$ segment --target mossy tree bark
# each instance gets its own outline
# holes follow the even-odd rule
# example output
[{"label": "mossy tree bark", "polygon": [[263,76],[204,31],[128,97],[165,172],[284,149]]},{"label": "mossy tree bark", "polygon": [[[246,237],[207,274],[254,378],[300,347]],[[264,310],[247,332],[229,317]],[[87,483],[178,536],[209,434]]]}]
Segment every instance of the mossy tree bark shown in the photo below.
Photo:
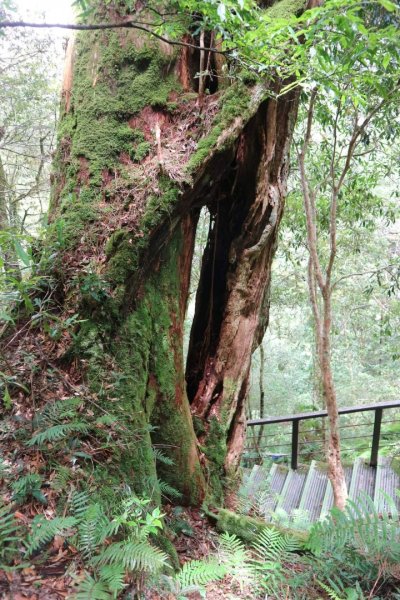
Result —
[{"label": "mossy tree bark", "polygon": [[[54,170],[50,225],[41,268],[51,272],[58,285],[58,303],[65,313],[78,312],[83,320],[72,344],[58,362],[79,361],[83,380],[102,406],[113,410],[136,443],[120,455],[127,481],[140,493],[159,493],[158,478],[176,487],[187,503],[200,503],[207,490],[222,498],[221,477],[236,470],[244,437],[246,400],[252,352],[261,341],[268,321],[268,295],[277,231],[282,215],[288,166],[288,150],[297,107],[296,90],[277,99],[280,83],[237,83],[219,92],[213,83],[198,105],[196,92],[188,91],[197,68],[188,62],[197,60],[196,53],[175,49],[129,29],[81,33],[71,51],[65,73],[64,101]],[[202,206],[208,206],[213,219],[204,256],[185,376],[182,348],[183,329],[197,219]],[[174,460],[174,467],[156,464],[153,448],[159,446]],[[112,20],[125,16],[113,10]],[[99,18],[108,18],[106,6]]]}]

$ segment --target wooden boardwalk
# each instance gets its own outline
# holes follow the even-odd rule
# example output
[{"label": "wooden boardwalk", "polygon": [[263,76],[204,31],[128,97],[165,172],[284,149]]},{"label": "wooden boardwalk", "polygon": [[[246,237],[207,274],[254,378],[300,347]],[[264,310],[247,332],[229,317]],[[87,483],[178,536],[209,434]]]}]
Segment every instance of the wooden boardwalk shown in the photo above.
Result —
[{"label": "wooden boardwalk", "polygon": [[[290,516],[295,511],[299,509],[307,514],[309,521],[313,522],[323,518],[333,506],[333,499],[332,488],[327,476],[326,466],[313,461],[308,467],[300,465],[298,469],[293,470],[283,465],[274,463],[270,469],[260,465],[256,465],[245,475],[244,486],[247,495],[252,499],[261,498],[261,509],[267,521],[271,520],[271,514],[278,509],[282,509]],[[378,512],[392,510],[388,497],[394,500],[400,512],[400,499],[396,494],[396,489],[400,489],[400,475],[391,467],[391,460],[380,456],[377,467],[372,467],[361,459],[357,459],[353,465],[346,467],[345,471],[350,500],[356,501],[366,494],[373,500]]]}]

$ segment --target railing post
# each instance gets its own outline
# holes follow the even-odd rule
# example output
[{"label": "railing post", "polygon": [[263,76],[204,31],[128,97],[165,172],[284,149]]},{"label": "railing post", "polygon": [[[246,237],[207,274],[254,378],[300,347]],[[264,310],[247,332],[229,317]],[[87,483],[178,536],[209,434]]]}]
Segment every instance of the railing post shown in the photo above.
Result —
[{"label": "railing post", "polygon": [[378,455],[380,440],[381,424],[382,420],[383,408],[377,408],[375,411],[374,427],[373,432],[372,446],[370,462],[370,466],[376,467],[378,460]]},{"label": "railing post", "polygon": [[299,434],[299,426],[300,420],[295,418],[292,422],[292,438],[291,461],[291,469],[296,470],[298,466],[298,456]]}]

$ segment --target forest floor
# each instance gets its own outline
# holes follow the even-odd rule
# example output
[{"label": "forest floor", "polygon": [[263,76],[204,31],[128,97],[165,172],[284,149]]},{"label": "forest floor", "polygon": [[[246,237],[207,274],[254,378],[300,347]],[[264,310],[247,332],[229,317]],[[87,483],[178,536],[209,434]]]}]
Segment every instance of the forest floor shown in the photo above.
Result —
[{"label": "forest floor", "polygon": [[[71,546],[67,546],[64,539],[56,536],[45,558],[42,556],[28,565],[11,572],[0,571],[0,599],[5,600],[61,600],[71,597],[75,591],[74,582],[79,575],[79,566],[80,560],[77,551]],[[191,560],[199,560],[208,558],[218,552],[218,534],[205,516],[198,509],[182,509],[178,511],[171,506],[166,506],[167,521],[175,521],[174,526],[181,531],[174,541],[181,564]],[[254,598],[250,588],[241,587],[240,582],[233,582],[226,578],[221,581],[207,585],[206,598],[210,600],[245,600]],[[174,600],[174,596],[170,594],[164,594],[154,588],[146,591],[146,600]],[[24,513],[17,511],[14,516],[23,523],[28,523],[35,509],[34,504],[29,511],[25,506]],[[187,595],[190,600],[200,600],[202,597],[197,591]]]},{"label": "forest floor", "polygon": [[[50,453],[44,454],[37,448],[28,443],[34,432],[34,417],[48,402],[61,401],[76,395],[88,398],[88,394],[81,384],[79,371],[72,368],[67,372],[61,372],[51,360],[57,361],[58,357],[54,355],[55,347],[48,346],[47,338],[38,333],[35,337],[21,330],[17,336],[11,336],[7,346],[9,352],[13,351],[13,371],[18,373],[18,381],[24,381],[30,390],[30,398],[26,398],[25,390],[12,384],[13,397],[7,410],[0,419],[0,507],[12,506],[12,513],[19,529],[18,546],[22,555],[27,542],[26,536],[35,517],[43,514],[48,521],[57,516],[60,496],[65,494],[67,487],[59,483],[57,471],[66,469],[79,479],[85,475],[79,463],[84,464],[86,459],[80,458],[71,466],[71,456],[62,442],[47,446]],[[0,569],[0,600],[61,600],[72,597],[78,582],[85,576],[85,565],[78,550],[63,537],[56,535],[43,552],[38,552],[22,563],[17,558],[7,570]],[[176,532],[173,542],[177,550],[181,565],[188,561],[208,558],[218,552],[218,535],[213,525],[200,510],[175,507],[168,505],[163,507],[168,528]],[[248,589],[240,589],[240,585],[227,580],[207,585],[207,596],[210,600],[229,599],[245,599],[254,597]],[[33,498],[32,492],[14,505],[15,485],[23,476],[42,472],[38,491],[40,498]],[[95,464],[107,462],[109,455],[99,452],[94,441],[85,440],[80,447],[81,452]],[[146,595],[147,600],[173,600],[173,596],[149,589]],[[192,600],[196,600],[202,596],[195,592],[187,596]],[[5,561],[0,549],[0,564]],[[38,348],[46,348],[39,353]],[[5,516],[0,513],[0,521]]]}]

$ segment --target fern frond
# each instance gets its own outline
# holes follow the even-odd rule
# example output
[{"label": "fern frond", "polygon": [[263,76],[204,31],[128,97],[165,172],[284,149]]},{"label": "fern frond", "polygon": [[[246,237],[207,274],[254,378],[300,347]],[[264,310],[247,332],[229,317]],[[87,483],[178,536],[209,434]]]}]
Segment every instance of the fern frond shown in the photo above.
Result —
[{"label": "fern frond", "polygon": [[40,445],[59,441],[75,433],[81,433],[86,434],[89,430],[88,423],[77,421],[76,422],[54,425],[44,430],[37,433],[27,442],[27,446]]},{"label": "fern frond", "polygon": [[72,513],[77,519],[81,519],[85,514],[89,506],[89,495],[85,492],[77,492],[75,491],[72,496],[71,501],[71,507]]},{"label": "fern frond", "polygon": [[379,557],[380,561],[392,563],[400,562],[400,544],[398,523],[388,514],[379,514],[371,499],[363,497],[356,503],[349,500],[344,511],[333,509],[325,520],[317,523],[312,526],[307,544],[307,548],[317,556],[322,556],[328,553],[342,552],[344,547],[353,548],[361,556],[369,557],[372,562]]},{"label": "fern frond", "polygon": [[78,547],[85,559],[90,559],[97,549],[107,536],[107,528],[109,525],[109,521],[105,515],[102,507],[98,504],[93,504],[88,506],[85,512],[80,518],[78,529]]},{"label": "fern frond", "polygon": [[90,574],[87,574],[85,579],[81,583],[75,596],[75,600],[111,600],[113,597],[111,593],[107,590],[107,584],[102,581],[97,580],[93,578]]},{"label": "fern frond", "polygon": [[105,565],[99,569],[99,576],[101,581],[105,582],[108,588],[115,596],[125,588],[126,584],[124,583],[126,570],[124,566],[121,564],[116,563],[116,564]]},{"label": "fern frond", "polygon": [[0,556],[2,560],[6,560],[15,553],[15,544],[19,542],[19,537],[20,527],[15,518],[13,513],[8,506],[0,506]]},{"label": "fern frond", "polygon": [[254,545],[258,558],[264,561],[269,561],[282,562],[288,559],[289,553],[297,551],[301,548],[300,543],[293,537],[289,535],[284,535],[274,528],[267,528],[260,532]]},{"label": "fern frond", "polygon": [[62,465],[57,465],[54,477],[51,483],[51,488],[58,492],[64,491],[67,487],[70,480],[72,476],[72,472],[70,468]]},{"label": "fern frond", "polygon": [[162,495],[168,498],[178,499],[182,497],[182,494],[172,486],[161,480],[158,480],[159,488]]},{"label": "fern frond", "polygon": [[53,403],[47,403],[45,407],[35,416],[34,422],[35,426],[39,426],[42,424],[48,424],[46,425],[56,424],[65,419],[76,418],[77,409],[82,402],[82,399],[78,397],[72,397],[67,399],[57,401]]},{"label": "fern frond", "polygon": [[43,504],[47,504],[47,500],[41,491],[41,487],[43,482],[39,474],[33,473],[21,477],[11,485],[13,492],[12,500],[18,503],[22,503],[30,497],[32,497]]},{"label": "fern frond", "polygon": [[153,448],[153,453],[155,460],[167,466],[174,466],[175,464],[174,460],[169,457],[159,449],[157,448]]},{"label": "fern frond", "polygon": [[230,576],[232,580],[238,583],[241,589],[245,586],[251,585],[255,580],[256,575],[254,567],[254,562],[249,551],[243,543],[237,536],[225,533],[220,536],[220,554],[221,560]]},{"label": "fern frond", "polygon": [[179,584],[182,591],[188,591],[188,588],[196,588],[207,584],[212,581],[217,581],[223,579],[227,573],[227,566],[219,563],[215,560],[202,561],[200,560],[192,560],[185,563],[182,567],[180,571],[176,574],[175,579]]},{"label": "fern frond", "polygon": [[92,558],[92,565],[120,564],[130,571],[148,571],[152,572],[160,570],[168,563],[168,558],[166,554],[160,550],[154,547],[147,541],[123,541],[116,542],[107,547],[100,555]]},{"label": "fern frond", "polygon": [[223,559],[227,563],[231,565],[240,564],[246,561],[248,555],[247,550],[245,546],[241,540],[236,536],[232,534],[227,533],[223,533],[220,537],[220,543]]},{"label": "fern frond", "polygon": [[11,474],[11,470],[9,466],[4,460],[4,459],[0,457],[0,479],[8,479],[8,476],[9,478]]},{"label": "fern frond", "polygon": [[327,585],[320,581],[317,581],[318,585],[326,592],[331,600],[345,600],[339,596],[336,591]]},{"label": "fern frond", "polygon": [[33,519],[32,526],[32,532],[28,539],[28,546],[27,551],[28,556],[48,543],[57,535],[62,535],[65,537],[72,534],[67,530],[69,530],[77,525],[77,520],[73,517],[57,517],[51,520],[46,520],[43,515],[38,515]]}]

